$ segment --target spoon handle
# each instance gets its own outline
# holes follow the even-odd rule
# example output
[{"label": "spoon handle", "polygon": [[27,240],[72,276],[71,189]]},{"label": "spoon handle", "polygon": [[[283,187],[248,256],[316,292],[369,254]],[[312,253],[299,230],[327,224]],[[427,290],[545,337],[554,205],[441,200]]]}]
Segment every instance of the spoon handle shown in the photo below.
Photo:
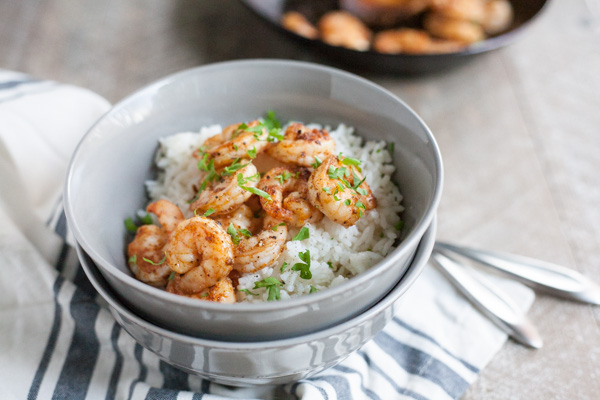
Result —
[{"label": "spoon handle", "polygon": [[517,342],[532,348],[541,348],[543,344],[542,338],[535,327],[506,294],[479,278],[475,274],[468,271],[468,267],[459,264],[451,258],[437,250],[434,250],[431,257],[432,262],[464,296],[488,318]]},{"label": "spoon handle", "polygon": [[586,303],[600,305],[600,287],[589,279],[575,271],[552,263],[526,257],[504,253],[480,250],[450,244],[442,242],[436,242],[436,248],[453,252],[508,275],[512,278],[534,288],[555,296]]}]

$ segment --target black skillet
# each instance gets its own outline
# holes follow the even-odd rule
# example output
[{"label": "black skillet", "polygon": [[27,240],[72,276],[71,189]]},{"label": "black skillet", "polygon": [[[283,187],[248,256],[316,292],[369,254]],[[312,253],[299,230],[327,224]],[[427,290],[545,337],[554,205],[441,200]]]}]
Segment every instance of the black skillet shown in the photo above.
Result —
[{"label": "black skillet", "polygon": [[310,40],[298,35],[283,28],[280,23],[282,14],[288,11],[298,11],[314,23],[326,12],[337,8],[337,0],[239,0],[263,19],[269,22],[279,30],[301,42],[311,49],[317,51],[338,62],[354,68],[369,72],[403,74],[420,74],[436,72],[451,68],[460,65],[478,55],[505,46],[517,38],[540,12],[549,0],[511,0],[514,12],[514,19],[510,27],[502,33],[470,46],[459,52],[443,54],[413,55],[407,54],[392,55],[369,51],[362,52],[329,45],[319,40]]}]

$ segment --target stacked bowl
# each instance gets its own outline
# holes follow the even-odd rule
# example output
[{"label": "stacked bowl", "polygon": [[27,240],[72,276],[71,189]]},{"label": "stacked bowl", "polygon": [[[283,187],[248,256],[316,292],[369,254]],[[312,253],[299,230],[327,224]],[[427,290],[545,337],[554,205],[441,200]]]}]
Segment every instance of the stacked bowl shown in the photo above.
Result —
[{"label": "stacked bowl", "polygon": [[[252,60],[216,64],[185,71],[165,78],[139,91],[116,105],[92,127],[82,140],[71,159],[65,190],[65,209],[69,225],[76,239],[81,262],[91,282],[108,303],[115,318],[137,341],[172,365],[220,383],[238,385],[283,383],[309,376],[339,362],[381,330],[391,317],[396,302],[417,277],[428,259],[435,238],[435,211],[441,194],[442,176],[441,158],[432,134],[415,113],[391,93],[361,78],[338,70],[300,62],[265,60]],[[357,134],[368,140],[383,140],[394,144],[393,162],[396,168],[393,178],[403,194],[403,230],[398,244],[383,260],[364,272],[335,287],[306,296],[278,302],[229,304],[213,303],[175,295],[137,281],[127,268],[126,239],[122,220],[148,203],[143,182],[154,177],[152,165],[159,138],[179,132],[196,131],[202,126],[251,120],[269,109],[275,109],[282,120],[312,121],[333,126],[342,123],[355,127]]]}]

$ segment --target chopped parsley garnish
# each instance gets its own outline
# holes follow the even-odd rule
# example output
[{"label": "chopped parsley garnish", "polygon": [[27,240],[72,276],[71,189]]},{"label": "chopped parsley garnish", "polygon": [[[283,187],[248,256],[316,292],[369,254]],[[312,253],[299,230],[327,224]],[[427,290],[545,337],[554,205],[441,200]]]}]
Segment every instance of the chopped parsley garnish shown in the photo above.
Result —
[{"label": "chopped parsley garnish", "polygon": [[244,190],[262,197],[268,199],[266,200],[271,200],[271,196],[267,193],[255,187],[244,186],[244,185],[249,178],[244,178],[242,174],[241,173],[237,175],[238,186]]},{"label": "chopped parsley garnish", "polygon": [[279,280],[273,277],[268,277],[260,281],[255,282],[254,289],[262,288],[263,287],[267,289],[268,295],[267,301],[280,300],[280,290],[279,286],[283,285]]},{"label": "chopped parsley garnish", "polygon": [[366,196],[368,194],[367,190],[366,190],[362,188],[356,188],[356,192],[361,195]]},{"label": "chopped parsley garnish", "polygon": [[298,254],[299,258],[304,262],[302,263],[297,263],[293,265],[292,270],[300,271],[300,277],[307,280],[312,278],[312,274],[310,271],[310,252],[308,249],[304,252],[299,252]]},{"label": "chopped parsley garnish", "polygon": [[238,230],[240,233],[246,237],[251,237],[252,235],[252,233],[248,230],[243,228]]},{"label": "chopped parsley garnish", "polygon": [[314,158],[315,162],[310,165],[315,169],[319,167],[322,163],[322,161],[318,156],[314,156]]},{"label": "chopped parsley garnish", "polygon": [[137,254],[132,255],[128,260],[128,262],[131,266],[132,265],[136,264],[137,260]]},{"label": "chopped parsley garnish", "polygon": [[172,271],[168,278],[169,281],[173,280],[175,277],[175,271]]},{"label": "chopped parsley garnish", "polygon": [[336,168],[332,166],[331,165],[328,169],[328,175],[330,179],[344,179],[344,177],[350,177],[350,172],[348,168],[346,167],[342,167]]},{"label": "chopped parsley garnish", "polygon": [[153,224],[153,220],[151,215],[149,213],[145,213],[147,214],[140,218],[139,217],[140,222],[144,225],[148,225]]},{"label": "chopped parsley garnish", "polygon": [[280,273],[283,273],[286,268],[289,264],[290,263],[284,262],[280,269]]},{"label": "chopped parsley garnish", "polygon": [[285,226],[286,224],[287,223],[284,222],[280,223],[271,228],[273,231],[277,231],[278,227],[281,226]]},{"label": "chopped parsley garnish", "polygon": [[332,264],[332,262],[327,262],[328,267],[331,269],[333,269],[334,268]]},{"label": "chopped parsley garnish", "polygon": [[252,147],[254,148],[247,151],[248,156],[252,159],[256,158],[257,154],[257,150],[256,147]]},{"label": "chopped parsley garnish", "polygon": [[389,142],[391,143],[388,143],[387,149],[390,154],[390,157],[391,155],[393,159],[394,151],[394,146],[395,146],[393,142]]},{"label": "chopped parsley garnish", "polygon": [[204,171],[208,172],[208,174],[202,183],[198,191],[194,197],[187,203],[192,203],[197,200],[201,192],[207,187],[209,183],[214,181],[220,178],[220,175],[216,171],[214,167],[214,160],[211,159],[207,165],[200,166],[200,160],[198,163],[198,168]]},{"label": "chopped parsley garnish", "polygon": [[277,175],[274,177],[280,181],[280,184],[282,184],[286,181],[292,177],[291,173],[287,171],[286,170],[283,174]]},{"label": "chopped parsley garnish", "polygon": [[351,200],[350,199],[347,199],[344,201],[344,205],[349,206],[351,204]]},{"label": "chopped parsley garnish", "polygon": [[233,174],[233,172],[237,171],[245,167],[251,163],[251,162],[244,164],[241,163],[239,158],[236,158],[233,162],[232,164],[227,167],[224,168],[223,173],[224,176],[229,176]]},{"label": "chopped parsley garnish", "polygon": [[266,125],[268,129],[274,129],[272,128],[280,129],[281,127],[281,122],[276,118],[275,113],[273,110],[268,110],[265,119],[264,117],[264,121],[265,127]]},{"label": "chopped parsley garnish", "polygon": [[248,230],[243,228],[237,230],[233,224],[234,223],[230,223],[226,231],[231,237],[234,244],[237,246],[242,239],[239,234],[240,234],[246,237],[251,237],[252,233]]},{"label": "chopped parsley garnish", "polygon": [[398,231],[402,230],[404,226],[404,222],[403,220],[399,220],[395,225],[396,226],[394,226],[397,231]]},{"label": "chopped parsley garnish", "polygon": [[319,289],[317,289],[313,286],[311,284],[309,293],[311,294],[319,291],[317,290]]},{"label": "chopped parsley garnish", "polygon": [[322,189],[324,192],[329,194],[330,192],[330,188],[328,187],[323,187]]},{"label": "chopped parsley garnish", "polygon": [[226,231],[231,237],[234,244],[237,245],[238,245],[241,239],[239,236],[237,231],[233,224],[234,223],[230,223]]},{"label": "chopped parsley garnish", "polygon": [[342,164],[347,165],[357,166],[361,164],[361,161],[358,159],[353,158],[349,157],[345,157],[341,162]]},{"label": "chopped parsley garnish", "polygon": [[240,291],[253,296],[257,296],[259,295],[258,293],[254,293],[247,289],[241,289]]},{"label": "chopped parsley garnish", "polygon": [[144,261],[153,265],[161,265],[166,261],[167,255],[166,251],[164,252],[164,256],[159,262],[155,262],[149,259],[144,257],[143,259]]},{"label": "chopped parsley garnish", "polygon": [[298,233],[292,238],[292,241],[300,241],[309,238],[310,233],[308,228],[306,227],[302,227]]},{"label": "chopped parsley garnish", "polygon": [[136,233],[138,228],[132,219],[128,217],[124,220],[124,224],[126,228],[129,233]]},{"label": "chopped parsley garnish", "polygon": [[206,218],[207,217],[211,215],[215,212],[215,210],[211,208],[210,208],[203,214]]},{"label": "chopped parsley garnish", "polygon": [[208,292],[206,293],[205,293],[199,296],[202,298],[205,297],[208,297],[210,293]]},{"label": "chopped parsley garnish", "polygon": [[359,217],[363,218],[362,217],[363,215],[363,211],[366,211],[366,208],[364,204],[359,200],[355,204],[359,211]]},{"label": "chopped parsley garnish", "polygon": [[334,196],[334,200],[339,201],[341,200],[335,193]]},{"label": "chopped parsley garnish", "polygon": [[235,144],[233,144],[233,146],[234,150],[238,151],[239,149],[239,147]]},{"label": "chopped parsley garnish", "polygon": [[284,136],[281,133],[281,128],[274,127],[270,129],[266,124],[261,122],[257,125],[253,127],[247,127],[243,130],[253,133],[256,140],[261,140],[260,138],[266,131],[267,135],[266,140],[270,142],[276,141],[275,139],[279,140],[283,140]]}]

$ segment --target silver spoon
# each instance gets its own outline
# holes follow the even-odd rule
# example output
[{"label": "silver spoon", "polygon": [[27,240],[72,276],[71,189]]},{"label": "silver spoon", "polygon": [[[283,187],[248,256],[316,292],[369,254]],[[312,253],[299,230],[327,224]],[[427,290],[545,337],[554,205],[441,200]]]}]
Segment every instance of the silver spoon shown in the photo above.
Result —
[{"label": "silver spoon", "polygon": [[473,260],[481,264],[492,268],[535,289],[563,298],[591,304],[600,305],[600,287],[589,279],[575,271],[552,263],[526,257],[511,254],[473,249],[442,242],[436,242],[435,246],[436,250],[444,250],[452,252]]},{"label": "silver spoon", "polygon": [[430,260],[468,300],[493,322],[517,342],[532,348],[542,348],[543,340],[535,327],[506,294],[479,278],[473,273],[468,271],[467,266],[462,265],[446,254],[444,250],[434,249]]}]

